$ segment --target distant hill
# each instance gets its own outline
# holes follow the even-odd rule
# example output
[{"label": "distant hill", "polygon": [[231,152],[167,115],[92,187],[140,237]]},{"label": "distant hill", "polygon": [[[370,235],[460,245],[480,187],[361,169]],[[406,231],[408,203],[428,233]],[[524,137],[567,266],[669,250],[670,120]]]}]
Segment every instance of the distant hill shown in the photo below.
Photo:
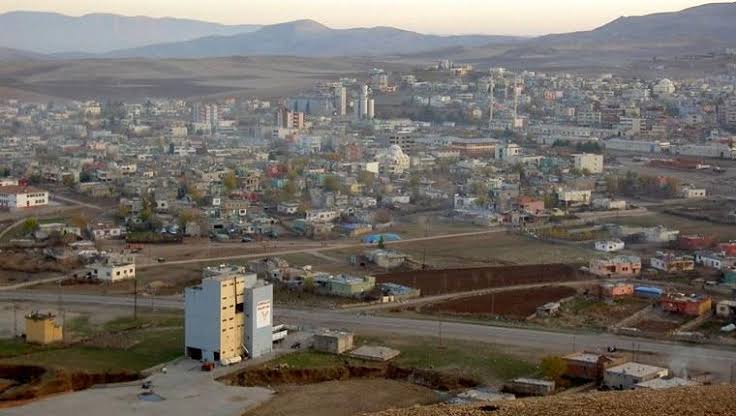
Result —
[{"label": "distant hill", "polygon": [[[518,67],[549,68],[570,68],[612,66],[619,66],[635,60],[723,51],[726,47],[736,47],[736,3],[712,3],[675,12],[653,14],[634,17],[621,17],[594,30],[542,36],[509,45],[492,44],[458,50],[453,53],[439,53],[434,56],[482,65],[486,64]],[[412,55],[426,57],[432,52]]]},{"label": "distant hill", "polygon": [[79,17],[73,17],[55,13],[18,11],[0,14],[0,47],[13,48],[47,54],[72,53],[102,53],[114,50],[132,48],[159,43],[184,41],[212,35],[229,35],[256,30],[261,26],[253,25],[245,25],[231,26],[194,20],[168,18],[132,17],[110,14],[90,14]]},{"label": "distant hill", "polygon": [[353,29],[333,29],[311,20],[300,20],[292,22],[266,26],[256,31],[229,36],[212,36],[184,42],[166,43],[112,52],[106,56],[115,57],[181,58],[194,58],[248,55],[284,55],[314,57],[347,56],[379,56],[424,51],[455,46],[477,46],[492,43],[511,43],[521,41],[520,37],[475,35],[457,36],[447,36],[427,35],[390,27],[357,28]]},{"label": "distant hill", "polygon": [[736,3],[713,3],[682,10],[677,12],[661,13],[631,17],[622,17],[591,31],[549,35],[538,38],[532,42],[538,45],[552,45],[560,47],[581,47],[628,48],[661,46],[665,48],[672,48],[736,46]]},{"label": "distant hill", "polygon": [[3,62],[17,61],[36,60],[44,60],[50,57],[41,54],[9,48],[0,47],[0,61]]}]

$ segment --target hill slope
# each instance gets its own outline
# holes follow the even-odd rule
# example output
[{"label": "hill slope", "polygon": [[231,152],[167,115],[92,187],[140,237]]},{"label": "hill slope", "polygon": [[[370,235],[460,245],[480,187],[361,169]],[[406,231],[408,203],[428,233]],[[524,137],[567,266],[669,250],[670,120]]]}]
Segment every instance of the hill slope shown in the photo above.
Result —
[{"label": "hill slope", "polygon": [[110,14],[90,14],[79,17],[68,16],[56,13],[18,11],[0,14],[0,46],[49,54],[69,52],[98,53],[121,49],[138,47],[158,43],[184,41],[212,35],[229,35],[256,30],[261,26],[250,25],[230,26],[194,20],[168,18],[132,17]]},{"label": "hill slope", "polygon": [[332,29],[310,19],[266,26],[254,32],[228,36],[212,36],[185,42],[167,43],[132,49],[116,51],[108,55],[114,57],[181,58],[195,58],[242,55],[286,55],[316,57],[341,56],[374,56],[423,51],[454,46],[473,46],[501,42],[515,42],[521,39],[516,37],[475,35],[461,36],[443,36],[429,35],[388,27],[344,29]]}]

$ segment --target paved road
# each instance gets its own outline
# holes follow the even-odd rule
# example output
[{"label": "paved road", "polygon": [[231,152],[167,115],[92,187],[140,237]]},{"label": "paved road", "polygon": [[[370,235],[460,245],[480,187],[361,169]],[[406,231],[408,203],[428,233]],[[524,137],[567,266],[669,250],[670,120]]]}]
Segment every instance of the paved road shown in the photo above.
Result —
[{"label": "paved road", "polygon": [[[665,360],[662,364],[674,368],[689,368],[712,372],[727,381],[732,367],[736,361],[736,349],[723,347],[694,345],[622,336],[607,333],[593,334],[566,333],[520,328],[513,328],[454,322],[443,322],[434,320],[412,319],[367,315],[348,311],[280,309],[275,310],[275,317],[279,320],[309,328],[335,328],[382,334],[389,333],[414,336],[441,336],[447,338],[484,342],[507,346],[540,350],[553,354],[561,354],[579,350],[603,350],[612,345],[622,349],[628,349],[665,355]],[[133,299],[129,297],[116,297],[89,295],[63,294],[63,302],[117,306],[133,306]],[[13,300],[58,303],[58,294],[53,294],[24,291],[0,292],[0,300]],[[183,301],[179,298],[156,298],[155,303],[157,308],[183,309]]]},{"label": "paved road", "polygon": [[[176,265],[194,264],[206,262],[224,262],[236,260],[253,259],[261,258],[265,256],[283,256],[291,254],[306,253],[315,253],[353,248],[365,247],[365,244],[357,242],[348,242],[350,243],[335,244],[317,248],[305,248],[293,249],[264,253],[236,255],[232,256],[198,258],[182,260],[169,261],[161,263],[142,264],[135,267],[139,270]],[[463,237],[476,236],[506,232],[507,228],[496,228],[489,230],[452,234],[448,234],[414,238],[397,241],[385,242],[385,245],[398,245],[415,242],[430,241]]]}]

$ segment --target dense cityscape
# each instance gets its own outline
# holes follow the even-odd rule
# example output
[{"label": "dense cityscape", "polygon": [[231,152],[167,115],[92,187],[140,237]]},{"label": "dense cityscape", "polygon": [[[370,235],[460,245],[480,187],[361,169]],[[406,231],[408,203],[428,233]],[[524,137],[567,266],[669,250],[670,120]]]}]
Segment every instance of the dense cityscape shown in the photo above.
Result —
[{"label": "dense cityscape", "polygon": [[85,408],[92,414],[322,415],[557,414],[675,414],[670,406],[691,406],[686,414],[734,414],[736,358],[736,46],[669,58],[648,57],[637,69],[497,66],[444,58],[404,66],[376,58],[372,69],[318,74],[277,94],[221,91],[213,94],[132,97],[110,94],[51,95],[0,96],[0,413],[11,415],[66,415]]}]

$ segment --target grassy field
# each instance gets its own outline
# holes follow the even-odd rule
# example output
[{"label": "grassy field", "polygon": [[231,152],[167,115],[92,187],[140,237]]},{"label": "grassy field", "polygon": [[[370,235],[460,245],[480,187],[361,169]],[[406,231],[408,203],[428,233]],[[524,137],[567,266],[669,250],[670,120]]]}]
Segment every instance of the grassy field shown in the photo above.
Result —
[{"label": "grassy field", "polygon": [[[532,362],[531,354],[521,354],[488,344],[445,339],[440,343],[439,338],[427,337],[382,337],[358,336],[355,340],[356,346],[365,345],[382,345],[400,350],[401,354],[391,362],[397,365],[408,368],[430,369],[470,377],[484,383],[499,383],[517,377],[537,374],[537,367]],[[326,368],[343,365],[346,360],[352,363],[361,362],[347,357],[313,351],[302,351],[280,357],[270,362],[269,366],[286,364],[292,369],[307,369]]]},{"label": "grassy field", "polygon": [[136,320],[131,317],[117,318],[101,324],[95,324],[86,316],[80,316],[67,323],[67,339],[92,338],[89,342],[67,345],[59,344],[47,346],[30,345],[18,340],[0,340],[0,363],[29,364],[89,371],[139,371],[181,356],[183,352],[183,318],[179,315],[161,314],[159,315],[145,315]]},{"label": "grassy field", "polygon": [[448,339],[441,340],[435,337],[407,337],[391,336],[389,337],[357,337],[356,345],[383,345],[400,350],[401,354],[392,362],[400,366],[430,369],[460,374],[471,377],[485,383],[499,383],[515,377],[534,375],[538,370],[533,362],[536,356],[533,352],[503,349],[499,346],[476,342],[470,342]]}]

